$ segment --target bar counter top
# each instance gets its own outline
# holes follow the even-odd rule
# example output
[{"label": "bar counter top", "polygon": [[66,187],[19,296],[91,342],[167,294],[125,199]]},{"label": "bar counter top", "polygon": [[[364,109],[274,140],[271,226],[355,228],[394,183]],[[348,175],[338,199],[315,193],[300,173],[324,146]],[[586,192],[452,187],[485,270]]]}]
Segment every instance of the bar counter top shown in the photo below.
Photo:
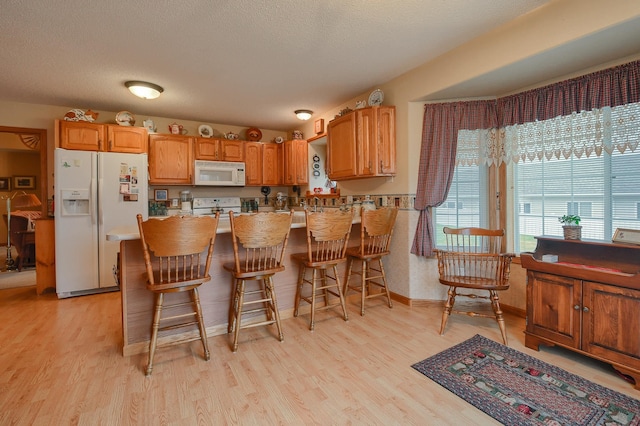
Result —
[{"label": "bar counter top", "polygon": [[[139,231],[137,226],[123,226],[112,229],[107,233],[106,238],[109,241],[122,241],[139,239]],[[220,216],[217,230],[217,234],[225,234],[231,232],[229,215],[224,215]],[[304,228],[306,227],[304,211],[294,211],[294,216],[292,222],[291,229]],[[161,220],[170,216],[154,216],[149,218]],[[354,217],[353,223],[356,224],[360,223],[360,215]]]}]

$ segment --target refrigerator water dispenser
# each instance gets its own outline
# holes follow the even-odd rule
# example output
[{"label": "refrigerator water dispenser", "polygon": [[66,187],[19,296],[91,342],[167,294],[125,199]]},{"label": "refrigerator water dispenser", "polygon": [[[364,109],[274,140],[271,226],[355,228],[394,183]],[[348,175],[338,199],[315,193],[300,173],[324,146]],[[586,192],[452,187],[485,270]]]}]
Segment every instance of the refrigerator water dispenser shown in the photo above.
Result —
[{"label": "refrigerator water dispenser", "polygon": [[90,190],[81,190],[71,189],[69,190],[61,190],[62,211],[61,212],[63,216],[70,216],[89,215],[91,214],[90,205]]}]

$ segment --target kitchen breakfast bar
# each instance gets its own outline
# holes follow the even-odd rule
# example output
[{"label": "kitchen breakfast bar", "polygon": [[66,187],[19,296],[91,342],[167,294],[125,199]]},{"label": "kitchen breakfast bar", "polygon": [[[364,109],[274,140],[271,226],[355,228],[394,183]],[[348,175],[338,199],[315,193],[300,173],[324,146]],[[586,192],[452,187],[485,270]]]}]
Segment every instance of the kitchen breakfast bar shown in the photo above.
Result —
[{"label": "kitchen breakfast bar", "polygon": [[[107,240],[120,242],[119,278],[122,304],[123,355],[127,356],[148,351],[154,307],[154,294],[146,288],[146,274],[141,241],[137,227],[124,227],[111,230],[107,235]],[[232,283],[231,274],[222,268],[223,263],[233,262],[234,256],[229,219],[228,215],[222,215],[219,222],[210,272],[211,280],[200,287],[199,293],[208,337],[227,333],[227,329]],[[274,282],[281,319],[292,317],[298,274],[298,264],[291,259],[290,254],[307,251],[307,244],[304,211],[295,211],[285,255],[285,270],[274,277]],[[184,329],[174,329],[159,333],[159,343],[182,339],[187,334],[197,335],[197,329],[185,333]],[[355,216],[350,236],[350,246],[358,245],[360,234],[360,216]],[[170,295],[176,298],[183,298],[186,303],[189,299],[189,295],[185,292]],[[345,268],[343,264],[339,270],[342,284]],[[308,312],[309,306],[300,309],[303,316]],[[266,328],[267,332],[271,332],[270,328]]]}]

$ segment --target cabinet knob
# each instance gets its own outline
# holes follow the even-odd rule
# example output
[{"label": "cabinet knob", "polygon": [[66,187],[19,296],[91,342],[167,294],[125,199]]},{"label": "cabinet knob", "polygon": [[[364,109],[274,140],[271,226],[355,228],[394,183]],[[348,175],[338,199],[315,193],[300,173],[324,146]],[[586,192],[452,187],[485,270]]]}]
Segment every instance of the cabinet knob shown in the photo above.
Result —
[{"label": "cabinet knob", "polygon": [[580,306],[578,305],[574,305],[574,310],[580,310]]},{"label": "cabinet knob", "polygon": [[583,309],[583,312],[588,313],[590,311],[588,307],[585,306]]}]

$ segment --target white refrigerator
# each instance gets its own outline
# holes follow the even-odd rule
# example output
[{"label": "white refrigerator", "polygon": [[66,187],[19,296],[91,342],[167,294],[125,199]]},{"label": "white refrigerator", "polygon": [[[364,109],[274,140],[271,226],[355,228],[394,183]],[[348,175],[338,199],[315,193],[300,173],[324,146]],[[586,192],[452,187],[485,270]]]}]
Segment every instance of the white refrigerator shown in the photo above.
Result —
[{"label": "white refrigerator", "polygon": [[117,276],[119,241],[107,241],[106,234],[118,226],[137,226],[136,216],[139,212],[146,220],[148,216],[148,197],[147,154],[133,154],[71,150],[56,148],[54,153],[55,169],[55,231],[56,287],[59,298],[119,290]]}]

